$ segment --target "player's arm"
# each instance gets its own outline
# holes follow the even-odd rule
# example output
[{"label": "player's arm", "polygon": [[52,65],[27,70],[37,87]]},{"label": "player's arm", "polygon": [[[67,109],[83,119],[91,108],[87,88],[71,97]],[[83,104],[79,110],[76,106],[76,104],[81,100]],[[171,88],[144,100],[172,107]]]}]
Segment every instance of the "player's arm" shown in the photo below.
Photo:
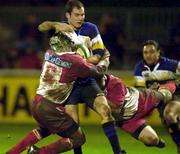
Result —
[{"label": "player's arm", "polygon": [[57,32],[62,31],[69,32],[73,31],[73,29],[69,24],[60,22],[46,21],[42,23],[38,26],[39,31],[44,32],[51,30],[55,30]]},{"label": "player's arm", "polygon": [[86,61],[95,65],[97,65],[99,62],[101,58],[100,55],[94,55],[92,56],[87,58]]},{"label": "player's arm", "polygon": [[98,67],[102,68],[102,70],[106,71],[109,65],[109,57],[110,55],[108,50],[106,49],[105,48],[104,44],[101,37],[100,33],[96,25],[89,23],[90,31],[90,41],[92,54],[97,56],[98,58],[98,59],[97,63]]},{"label": "player's arm", "polygon": [[134,86],[139,89],[144,89],[146,86],[146,81],[144,77],[142,75],[142,62],[140,62],[137,64],[136,65],[134,69]]},{"label": "player's arm", "polygon": [[97,65],[97,67],[101,68],[104,73],[107,72],[110,62],[109,61],[110,53],[105,47],[104,49],[104,53],[102,57],[100,59]]},{"label": "player's arm", "polygon": [[173,97],[172,96],[178,87],[180,85],[176,85],[178,84],[172,81],[166,83],[161,85],[160,86],[158,90],[158,92],[159,92],[163,95],[164,99],[164,101],[165,103],[170,101]]},{"label": "player's arm", "polygon": [[98,79],[98,78],[102,78],[104,74],[104,72],[102,72],[102,70],[97,67],[98,66],[92,64],[88,62],[84,59],[81,57],[77,58],[79,57],[76,57],[76,68],[75,66],[76,70],[76,75],[77,73],[78,77],[83,77],[81,78],[88,77],[92,77]]}]

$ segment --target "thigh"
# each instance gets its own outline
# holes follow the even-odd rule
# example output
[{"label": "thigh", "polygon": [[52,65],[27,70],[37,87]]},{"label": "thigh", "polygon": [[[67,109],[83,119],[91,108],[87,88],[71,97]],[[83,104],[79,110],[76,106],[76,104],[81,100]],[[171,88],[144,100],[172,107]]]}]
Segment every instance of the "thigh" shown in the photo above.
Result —
[{"label": "thigh", "polygon": [[81,97],[82,101],[86,103],[86,105],[87,103],[89,107],[93,108],[93,104],[96,97],[100,96],[104,96],[104,95],[103,91],[99,88],[98,84],[97,84],[95,79],[90,80],[86,85],[84,85],[83,91],[82,89]]},{"label": "thigh", "polygon": [[80,103],[81,97],[81,92],[83,88],[83,86],[81,85],[77,85],[75,84],[70,95],[67,99],[65,103],[67,104],[65,105],[75,105],[79,103]]},{"label": "thigh", "polygon": [[79,125],[65,112],[64,107],[61,106],[57,104],[51,102],[45,99],[43,99],[38,105],[37,104],[33,113],[33,115],[38,122],[39,122],[40,126],[47,128],[51,133],[57,133],[61,132],[61,136],[68,136],[74,133],[79,127]]},{"label": "thigh", "polygon": [[145,125],[146,127],[146,124],[145,119],[141,118],[137,119],[133,119],[132,117],[132,119],[125,121],[122,123],[121,128],[125,131],[129,133],[134,136],[133,134],[137,131],[136,130],[142,126],[142,129]]},{"label": "thigh", "polygon": [[142,128],[142,131],[140,133],[138,137],[138,141],[139,140],[145,144],[148,145],[153,145],[154,141],[156,145],[156,141],[158,141],[158,137],[159,138],[157,134],[154,129],[150,126],[147,125],[143,130]]}]

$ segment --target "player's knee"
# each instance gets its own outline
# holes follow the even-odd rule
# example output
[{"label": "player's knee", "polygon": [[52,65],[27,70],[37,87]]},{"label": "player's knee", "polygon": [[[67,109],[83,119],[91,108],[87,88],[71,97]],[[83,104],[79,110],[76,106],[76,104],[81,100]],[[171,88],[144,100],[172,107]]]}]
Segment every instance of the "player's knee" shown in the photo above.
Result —
[{"label": "player's knee", "polygon": [[146,146],[156,146],[158,144],[159,140],[160,139],[156,136],[148,136],[144,143]]},{"label": "player's knee", "polygon": [[94,104],[94,108],[99,115],[100,115],[103,120],[111,121],[113,118],[111,113],[111,109],[106,100],[102,98],[103,99],[96,99],[95,103]]},{"label": "player's knee", "polygon": [[102,119],[112,120],[111,110],[109,106],[105,104],[102,104],[100,109],[99,112],[100,116],[101,114]]},{"label": "player's knee", "polygon": [[51,134],[48,129],[44,128],[37,128],[32,131],[37,135],[35,136],[39,136],[40,138],[44,138],[50,135]]},{"label": "player's knee", "polygon": [[170,123],[174,123],[175,121],[176,116],[172,110],[170,109],[165,109],[164,114],[164,118],[166,122],[170,124]]},{"label": "player's knee", "polygon": [[77,138],[76,139],[76,143],[75,141],[74,147],[78,147],[82,145],[86,142],[86,139],[84,133],[83,133]]}]

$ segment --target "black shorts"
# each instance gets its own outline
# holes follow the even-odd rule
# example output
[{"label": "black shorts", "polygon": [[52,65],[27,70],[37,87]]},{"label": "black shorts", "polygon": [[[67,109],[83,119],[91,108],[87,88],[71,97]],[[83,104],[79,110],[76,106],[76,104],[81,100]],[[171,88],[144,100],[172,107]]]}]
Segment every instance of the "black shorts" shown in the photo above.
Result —
[{"label": "black shorts", "polygon": [[85,103],[90,107],[92,108],[93,107],[93,103],[96,97],[102,95],[104,95],[103,91],[100,89],[95,79],[93,78],[86,78],[84,79],[78,79],[75,83],[72,91],[69,97],[66,102],[66,105],[71,104],[75,104],[73,105],[80,103]]},{"label": "black shorts", "polygon": [[38,123],[41,128],[46,128],[48,129],[50,133],[57,134],[64,137],[69,137],[75,132],[78,130],[79,126],[65,111],[64,107],[62,105],[56,104],[44,98],[40,99],[42,100],[35,100],[33,103],[32,109],[32,113],[34,117]]}]

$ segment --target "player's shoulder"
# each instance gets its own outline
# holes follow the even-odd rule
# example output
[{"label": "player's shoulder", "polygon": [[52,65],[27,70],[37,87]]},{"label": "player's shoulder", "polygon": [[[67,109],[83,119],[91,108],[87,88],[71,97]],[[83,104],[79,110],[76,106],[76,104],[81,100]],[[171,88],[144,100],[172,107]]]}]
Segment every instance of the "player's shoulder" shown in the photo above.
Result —
[{"label": "player's shoulder", "polygon": [[134,70],[136,71],[138,69],[142,69],[144,66],[144,62],[145,61],[141,60],[135,64]]},{"label": "player's shoulder", "polygon": [[97,26],[97,25],[91,22],[84,22],[83,26],[92,28],[96,28]]},{"label": "player's shoulder", "polygon": [[161,59],[161,63],[178,63],[178,61],[174,59],[169,59],[171,58],[161,56],[160,61]]}]

